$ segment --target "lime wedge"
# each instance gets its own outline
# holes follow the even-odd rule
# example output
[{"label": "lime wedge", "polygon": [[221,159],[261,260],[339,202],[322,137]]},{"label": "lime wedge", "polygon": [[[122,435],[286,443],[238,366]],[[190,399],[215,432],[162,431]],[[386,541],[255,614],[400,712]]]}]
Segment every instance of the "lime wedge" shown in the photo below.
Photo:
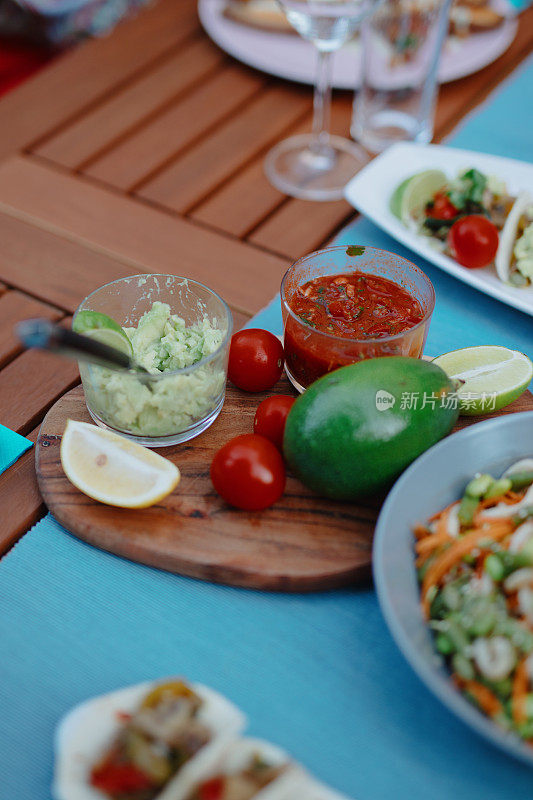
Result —
[{"label": "lime wedge", "polygon": [[428,202],[433,199],[434,195],[446,185],[447,179],[445,174],[439,170],[425,170],[406,179],[397,187],[392,196],[389,205],[391,212],[407,225],[415,218],[422,216]]},{"label": "lime wedge", "polygon": [[397,186],[390,199],[389,204],[390,211],[398,218],[401,220],[401,208],[403,196],[406,188],[413,176],[407,178],[401,183]]},{"label": "lime wedge", "polygon": [[75,317],[73,324],[73,330],[78,333],[88,336],[104,344],[111,346],[129,356],[133,354],[131,342],[122,328],[114,319],[102,313],[89,310],[82,310]]},{"label": "lime wedge", "polygon": [[518,398],[527,388],[533,377],[533,364],[525,354],[500,346],[478,346],[449,352],[436,358],[432,361],[443,369],[451,379],[462,381],[458,391],[461,415],[478,415],[490,413],[508,405]]}]

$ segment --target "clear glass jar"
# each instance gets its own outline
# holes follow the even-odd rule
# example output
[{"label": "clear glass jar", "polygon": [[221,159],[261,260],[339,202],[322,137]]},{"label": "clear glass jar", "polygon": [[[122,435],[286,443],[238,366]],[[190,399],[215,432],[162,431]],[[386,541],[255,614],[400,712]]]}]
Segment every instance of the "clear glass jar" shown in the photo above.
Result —
[{"label": "clear glass jar", "polygon": [[[229,347],[232,330],[232,314],[223,299],[210,289],[197,281],[173,275],[147,274],[119,279],[96,290],[84,300],[76,311],[89,310],[105,313],[125,328],[136,327],[144,313],[150,311],[155,301],[169,305],[171,314],[180,317],[187,326],[204,326],[206,330],[201,352],[207,351],[197,362],[183,368],[164,371],[153,370],[148,380],[138,372],[109,369],[85,363],[79,364],[87,407],[92,417],[99,426],[125,435],[132,440],[151,447],[165,446],[187,441],[198,435],[211,425],[217,417],[224,403]],[[177,341],[170,344],[179,353],[182,345]]]},{"label": "clear glass jar", "polygon": [[[286,273],[281,283],[281,300],[285,337],[285,367],[288,378],[298,391],[302,391],[319,377],[342,366],[366,359],[385,356],[398,355],[418,358],[422,356],[435,303],[435,293],[432,283],[422,270],[403,257],[377,248],[357,246],[334,246],[308,255],[295,262]],[[300,286],[318,277],[355,273],[359,272],[384,277],[399,285],[418,301],[423,313],[422,320],[404,332],[378,338],[354,339],[339,336],[315,329],[302,320],[291,308],[291,299]]]}]

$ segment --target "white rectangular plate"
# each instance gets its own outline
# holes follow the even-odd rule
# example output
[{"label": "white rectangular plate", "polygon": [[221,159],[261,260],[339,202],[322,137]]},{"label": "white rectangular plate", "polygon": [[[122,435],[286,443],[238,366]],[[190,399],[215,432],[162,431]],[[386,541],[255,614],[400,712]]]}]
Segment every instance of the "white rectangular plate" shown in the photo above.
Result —
[{"label": "white rectangular plate", "polygon": [[390,197],[399,183],[414,173],[427,169],[440,169],[450,178],[454,178],[460,170],[474,167],[487,174],[498,176],[505,180],[509,192],[514,196],[521,190],[528,190],[533,196],[533,165],[522,161],[437,145],[423,145],[411,143],[398,143],[373,160],[352,179],[345,189],[346,199],[358,210],[393,237],[429,261],[460,280],[528,314],[533,315],[533,286],[522,289],[510,287],[499,280],[493,267],[472,270],[463,267],[446,255],[435,250],[428,239],[409,230],[393,215],[389,208]]}]

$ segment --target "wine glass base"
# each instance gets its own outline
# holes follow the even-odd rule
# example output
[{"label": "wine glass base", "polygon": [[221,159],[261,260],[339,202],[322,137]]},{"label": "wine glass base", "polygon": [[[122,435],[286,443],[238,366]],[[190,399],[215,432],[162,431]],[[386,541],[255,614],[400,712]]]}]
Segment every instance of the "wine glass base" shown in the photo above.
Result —
[{"label": "wine glass base", "polygon": [[270,182],[278,189],[286,194],[306,200],[323,201],[337,200],[343,197],[345,186],[351,179],[369,160],[368,154],[353,141],[336,136],[330,136],[319,150],[316,147],[316,140],[310,133],[286,139],[274,147],[268,154],[265,161],[265,172]]}]

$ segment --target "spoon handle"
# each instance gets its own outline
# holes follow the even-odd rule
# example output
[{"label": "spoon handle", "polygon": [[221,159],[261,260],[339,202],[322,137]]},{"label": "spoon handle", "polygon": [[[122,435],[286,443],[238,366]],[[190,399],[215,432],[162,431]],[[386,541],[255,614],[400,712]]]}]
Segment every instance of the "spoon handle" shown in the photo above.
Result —
[{"label": "spoon handle", "polygon": [[129,356],[114,348],[89,337],[79,334],[45,319],[29,319],[19,323],[16,328],[17,334],[24,345],[28,348],[37,348],[47,350],[69,358],[88,362],[111,368],[135,369],[136,365]]}]

